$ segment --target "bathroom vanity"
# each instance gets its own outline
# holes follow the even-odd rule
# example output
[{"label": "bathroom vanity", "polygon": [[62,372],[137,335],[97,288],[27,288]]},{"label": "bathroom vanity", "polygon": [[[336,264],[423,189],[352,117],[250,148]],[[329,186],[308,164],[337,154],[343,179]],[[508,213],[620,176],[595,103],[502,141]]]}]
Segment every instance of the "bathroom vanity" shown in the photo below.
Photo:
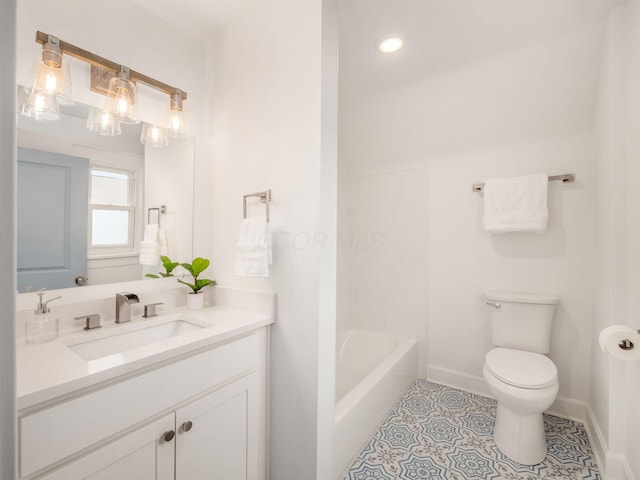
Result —
[{"label": "bathroom vanity", "polygon": [[[84,331],[79,327],[54,341],[34,346],[18,341],[19,474],[21,479],[69,480],[78,479],[137,479],[141,478],[194,480],[205,478],[261,480],[265,478],[267,365],[268,359],[268,329],[274,318],[270,313],[259,314],[223,305],[214,305],[193,313],[181,307],[164,309],[153,320],[134,315],[129,325],[109,324],[100,329]],[[153,336],[177,328],[178,333],[159,340]],[[127,343],[137,337],[137,343]]]}]

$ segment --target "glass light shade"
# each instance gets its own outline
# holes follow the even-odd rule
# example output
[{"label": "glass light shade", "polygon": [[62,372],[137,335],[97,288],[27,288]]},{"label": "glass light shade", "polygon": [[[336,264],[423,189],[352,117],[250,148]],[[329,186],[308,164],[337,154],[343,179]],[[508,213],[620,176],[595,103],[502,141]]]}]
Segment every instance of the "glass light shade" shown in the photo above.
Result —
[{"label": "glass light shade", "polygon": [[164,122],[167,126],[169,136],[173,138],[185,138],[189,137],[189,134],[186,125],[184,114],[182,110],[173,110],[169,110],[168,119]]},{"label": "glass light shade", "polygon": [[60,119],[60,112],[56,96],[48,91],[40,89],[33,89],[29,92],[21,89],[18,105],[18,109],[19,113],[38,121],[53,121]]},{"label": "glass light shade", "polygon": [[119,116],[112,112],[95,108],[92,108],[89,113],[86,125],[89,130],[104,136],[116,136],[121,134],[121,128]]},{"label": "glass light shade", "polygon": [[135,102],[135,92],[136,88],[134,83],[127,78],[116,76],[109,81],[109,91],[104,110],[117,114],[121,123],[126,124],[135,124],[139,123],[137,111],[137,106]]},{"label": "glass light shade", "polygon": [[150,124],[145,124],[140,139],[142,143],[148,146],[156,148],[168,146],[168,134],[167,129],[156,125]]},{"label": "glass light shade", "polygon": [[[31,82],[25,87],[28,93],[38,90],[47,92],[58,97],[57,102],[62,105],[73,105],[71,79],[69,65],[66,59],[60,54],[54,54],[44,45],[42,58],[38,58],[33,66],[31,74]],[[51,60],[55,57],[55,61]]]}]

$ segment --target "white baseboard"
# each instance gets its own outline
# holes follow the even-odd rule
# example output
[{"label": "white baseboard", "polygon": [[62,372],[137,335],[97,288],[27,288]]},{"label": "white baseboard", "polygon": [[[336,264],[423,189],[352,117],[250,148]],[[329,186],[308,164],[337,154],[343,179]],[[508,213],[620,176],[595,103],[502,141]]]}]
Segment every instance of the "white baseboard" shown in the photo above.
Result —
[{"label": "white baseboard", "polygon": [[[615,453],[609,452],[607,443],[590,406],[584,402],[559,396],[547,413],[583,423],[591,445],[595,460],[599,468],[602,478],[608,480],[637,480],[624,456]],[[426,378],[430,381],[483,396],[492,397],[486,385],[484,378],[436,366],[428,365]]]},{"label": "white baseboard", "polygon": [[606,480],[635,480],[635,477],[626,459],[623,455],[612,453],[608,453],[606,456]]},{"label": "white baseboard", "polygon": [[436,366],[428,365],[426,379],[435,383],[447,386],[483,396],[493,398],[486,385],[484,378]]},{"label": "white baseboard", "polygon": [[594,457],[601,473],[604,479],[606,471],[606,453],[608,450],[607,442],[596,419],[593,411],[589,405],[587,405],[587,418],[585,422],[585,426]]}]

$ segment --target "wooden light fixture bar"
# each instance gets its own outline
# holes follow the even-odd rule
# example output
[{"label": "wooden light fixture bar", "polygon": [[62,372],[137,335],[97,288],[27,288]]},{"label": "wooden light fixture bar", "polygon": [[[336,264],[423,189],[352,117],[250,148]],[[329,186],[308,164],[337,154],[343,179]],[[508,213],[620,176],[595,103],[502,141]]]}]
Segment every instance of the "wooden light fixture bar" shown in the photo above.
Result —
[{"label": "wooden light fixture bar", "polygon": [[[121,70],[122,65],[66,42],[59,39],[59,45],[64,55],[65,54],[81,60],[101,69],[105,69],[110,71],[114,74]],[[131,80],[135,82],[140,82],[148,86],[165,93],[170,96],[179,90],[183,100],[187,100],[187,92],[159,81],[153,78],[131,69],[129,71]],[[36,42],[43,45],[49,41],[50,35],[37,30],[36,37]]]}]

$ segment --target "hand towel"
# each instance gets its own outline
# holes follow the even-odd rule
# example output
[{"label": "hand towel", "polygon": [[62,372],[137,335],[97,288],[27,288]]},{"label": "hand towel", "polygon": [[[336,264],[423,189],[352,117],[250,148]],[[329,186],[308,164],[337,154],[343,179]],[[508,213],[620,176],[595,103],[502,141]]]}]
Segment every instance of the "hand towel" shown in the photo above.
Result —
[{"label": "hand towel", "polygon": [[158,242],[158,232],[159,226],[156,224],[149,224],[145,226],[144,238],[140,245],[140,252],[139,263],[143,265],[150,265],[154,266],[159,263],[160,249]]},{"label": "hand towel", "polygon": [[485,212],[483,222],[485,230],[492,233],[523,232],[542,233],[547,229],[548,213],[547,204],[548,176],[543,173],[527,176],[486,180],[484,187],[484,208]]},{"label": "hand towel", "polygon": [[236,254],[236,260],[234,270],[235,275],[250,277],[268,277],[269,273],[268,265],[272,263],[271,237],[270,226],[265,217],[251,217],[243,220],[240,231]]},{"label": "hand towel", "polygon": [[159,255],[163,256],[167,256],[168,254],[168,245],[165,230],[161,227],[158,228],[158,233],[157,237],[158,239],[157,244],[158,242]]}]

